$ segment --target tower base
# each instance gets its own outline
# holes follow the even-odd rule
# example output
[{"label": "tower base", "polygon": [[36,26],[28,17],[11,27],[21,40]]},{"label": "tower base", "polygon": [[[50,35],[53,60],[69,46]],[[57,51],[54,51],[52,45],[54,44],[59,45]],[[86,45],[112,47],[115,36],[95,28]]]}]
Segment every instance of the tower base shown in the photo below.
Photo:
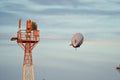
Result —
[{"label": "tower base", "polygon": [[22,80],[34,80],[34,69],[33,65],[23,65],[23,69]]}]

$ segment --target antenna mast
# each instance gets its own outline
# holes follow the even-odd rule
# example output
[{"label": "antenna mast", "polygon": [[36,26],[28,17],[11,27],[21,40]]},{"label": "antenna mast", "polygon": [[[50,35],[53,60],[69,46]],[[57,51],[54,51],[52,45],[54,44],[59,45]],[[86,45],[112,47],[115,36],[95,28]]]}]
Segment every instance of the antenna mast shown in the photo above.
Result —
[{"label": "antenna mast", "polygon": [[37,45],[35,44],[38,44],[40,38],[39,35],[39,30],[37,30],[37,24],[34,22],[30,20],[27,20],[26,25],[26,30],[21,30],[21,19],[20,19],[18,24],[18,28],[17,37],[13,37],[12,36],[11,41],[17,40],[16,41],[19,45],[20,46],[22,47],[24,51],[24,55],[23,68],[22,76],[22,80],[34,80],[34,70],[33,66],[32,53],[33,48]]}]

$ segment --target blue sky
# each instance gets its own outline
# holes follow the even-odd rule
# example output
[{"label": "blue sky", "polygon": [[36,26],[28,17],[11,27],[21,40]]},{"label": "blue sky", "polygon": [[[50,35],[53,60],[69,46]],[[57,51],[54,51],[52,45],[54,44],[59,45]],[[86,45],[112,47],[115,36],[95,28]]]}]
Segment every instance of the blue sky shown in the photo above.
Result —
[{"label": "blue sky", "polygon": [[[25,28],[27,18],[37,22],[40,33],[40,42],[33,51],[33,57],[35,72],[35,80],[41,80],[45,77],[48,80],[104,80],[116,80],[120,79],[120,75],[115,69],[120,63],[119,61],[120,57],[119,50],[120,52],[120,21],[120,0],[1,0],[0,3],[0,59],[0,80],[21,80],[22,71],[23,55],[23,50],[18,46],[16,42],[11,42],[10,39],[12,36],[16,36],[18,21],[21,17],[22,21],[22,27]],[[81,32],[84,36],[84,43],[80,48],[76,50],[69,46],[72,37],[76,32]]]}]

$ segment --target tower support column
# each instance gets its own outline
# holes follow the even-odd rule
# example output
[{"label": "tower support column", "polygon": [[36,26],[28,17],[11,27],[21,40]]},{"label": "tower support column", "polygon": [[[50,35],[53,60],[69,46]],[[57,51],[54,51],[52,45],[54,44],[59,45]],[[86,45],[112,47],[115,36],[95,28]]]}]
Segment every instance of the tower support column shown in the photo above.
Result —
[{"label": "tower support column", "polygon": [[[34,69],[32,59],[32,45],[31,47],[32,43],[25,43],[25,47],[24,50],[25,48],[24,53],[24,58],[23,67],[22,80],[34,80]],[[28,40],[29,40],[29,39],[28,38]]]}]

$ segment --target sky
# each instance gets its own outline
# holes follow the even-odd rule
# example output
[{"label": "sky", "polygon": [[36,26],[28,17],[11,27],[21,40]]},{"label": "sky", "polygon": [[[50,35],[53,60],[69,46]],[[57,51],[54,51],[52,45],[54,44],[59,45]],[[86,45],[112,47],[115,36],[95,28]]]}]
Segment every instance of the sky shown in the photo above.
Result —
[{"label": "sky", "polygon": [[[16,36],[18,29],[18,20],[22,18],[22,28],[25,29],[26,25],[26,20],[30,19],[33,21],[37,22],[40,33],[40,41],[38,45],[34,48],[33,53],[33,59],[35,76],[35,80],[43,80],[44,77],[47,80],[120,80],[120,73],[115,69],[120,64],[119,60],[120,60],[120,23],[120,0],[0,0],[0,80],[22,80],[22,74],[23,56],[24,52],[15,41],[10,41],[10,38]],[[80,48],[76,50],[68,44],[71,44],[71,39],[74,34],[79,32],[82,33],[84,37],[84,41]]]}]

